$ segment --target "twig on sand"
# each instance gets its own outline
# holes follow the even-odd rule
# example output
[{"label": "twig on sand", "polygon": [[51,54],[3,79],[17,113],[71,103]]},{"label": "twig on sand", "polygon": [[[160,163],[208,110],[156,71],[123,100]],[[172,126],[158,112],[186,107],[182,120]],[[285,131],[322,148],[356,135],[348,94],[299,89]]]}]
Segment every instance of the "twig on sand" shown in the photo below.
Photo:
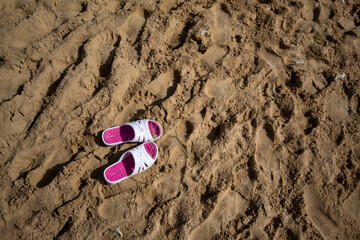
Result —
[{"label": "twig on sand", "polygon": [[130,177],[131,179],[135,181],[144,185],[147,185],[145,183],[138,180],[132,177]]},{"label": "twig on sand", "polygon": [[344,80],[346,78],[346,74],[344,72],[343,74],[339,74],[335,77],[335,81],[338,79]]},{"label": "twig on sand", "polygon": [[345,4],[345,0],[342,0],[342,3]]},{"label": "twig on sand", "polygon": [[136,190],[137,191],[133,192],[132,196],[129,200],[127,204],[128,204],[128,207],[130,211],[130,215],[131,214],[132,208],[132,206],[136,205],[136,199],[139,189],[138,185],[137,187],[136,185]]}]

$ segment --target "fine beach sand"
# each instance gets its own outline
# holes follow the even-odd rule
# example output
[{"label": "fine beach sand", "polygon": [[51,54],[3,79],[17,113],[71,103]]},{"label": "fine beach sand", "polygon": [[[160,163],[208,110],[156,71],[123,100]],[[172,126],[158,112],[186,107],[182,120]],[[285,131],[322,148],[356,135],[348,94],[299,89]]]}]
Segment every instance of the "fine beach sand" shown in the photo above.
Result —
[{"label": "fine beach sand", "polygon": [[[360,4],[354,0],[305,0],[207,0],[160,0],[156,1],[118,0],[0,0],[0,7],[0,216],[0,239],[293,239],[360,239]],[[107,185],[103,178],[103,170],[136,144],[107,147],[101,143],[101,133],[104,129],[139,119],[154,119],[162,125],[165,134],[156,142],[160,152],[156,164],[146,171],[116,185]]]}]

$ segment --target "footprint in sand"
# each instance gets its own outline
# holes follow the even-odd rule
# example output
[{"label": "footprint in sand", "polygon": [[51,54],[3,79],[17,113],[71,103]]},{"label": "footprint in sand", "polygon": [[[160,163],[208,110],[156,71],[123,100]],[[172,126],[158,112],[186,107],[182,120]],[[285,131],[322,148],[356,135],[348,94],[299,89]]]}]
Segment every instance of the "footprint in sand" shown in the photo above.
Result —
[{"label": "footprint in sand", "polygon": [[324,212],[324,206],[322,201],[320,195],[314,187],[308,185],[305,187],[304,194],[305,206],[305,210],[311,222],[313,223],[324,239],[348,239],[344,237],[346,236],[341,236],[340,232],[335,221],[329,216]]},{"label": "footprint in sand", "polygon": [[113,63],[114,61],[115,53],[119,45],[120,41],[120,36],[115,36],[111,33],[109,39],[110,40],[107,45],[103,46],[103,48],[101,52],[101,61],[99,69],[99,76],[102,77],[109,77],[111,72]]},{"label": "footprint in sand", "polygon": [[214,27],[211,32],[211,37],[213,42],[219,44],[226,44],[231,38],[232,32],[231,17],[230,13],[225,4],[216,4],[212,7],[212,11],[215,22]]},{"label": "footprint in sand", "polygon": [[[77,60],[76,66],[72,73],[70,69],[64,77],[66,79],[71,73],[77,76],[76,81],[67,81],[68,86],[64,86],[68,92],[72,89],[77,89],[77,96],[82,95],[82,96],[93,97],[102,88],[104,81],[108,79],[113,70],[112,67],[115,57],[116,50],[118,49],[121,39],[121,38],[117,32],[106,30],[98,33],[94,36],[86,41],[83,46],[79,48],[79,56]],[[72,93],[64,92],[65,95],[69,94],[68,99],[71,99]],[[83,77],[87,80],[82,80]],[[62,101],[67,101],[66,98]]]},{"label": "footprint in sand", "polygon": [[[107,77],[111,74],[112,66],[114,60],[115,52],[120,44],[121,38],[118,34],[112,31],[104,31],[99,33],[90,39],[88,41],[84,46],[85,56],[83,60],[90,66],[89,69],[101,77]],[[99,69],[97,73],[96,69]]]},{"label": "footprint in sand", "polygon": [[[38,145],[35,149],[31,149],[23,150],[18,154],[14,158],[11,163],[10,167],[8,171],[10,177],[12,181],[16,180],[21,174],[26,173],[26,178],[32,186],[39,188],[43,188],[47,186],[63,171],[65,167],[73,161],[77,155],[77,154],[74,155],[70,149],[63,148],[59,148],[52,150],[48,150],[55,148],[48,144],[43,145]],[[76,186],[73,188],[77,188],[77,185],[79,177],[75,177],[73,182]]]},{"label": "footprint in sand", "polygon": [[184,173],[182,172],[186,163],[187,154],[186,150],[177,138],[173,137],[169,135],[160,142],[160,144],[162,151],[161,157],[162,161],[157,164],[159,165],[155,167],[159,169],[159,178],[156,178],[153,183],[154,186],[158,186],[157,190],[159,195],[162,199],[162,201],[167,201],[171,199],[176,197],[180,190],[181,180]]},{"label": "footprint in sand", "polygon": [[139,221],[148,214],[150,210],[155,204],[155,196],[154,192],[139,192],[137,188],[135,189],[133,188],[132,192],[129,191],[123,192],[114,196],[104,199],[102,203],[99,205],[98,210],[99,216],[103,218],[108,220],[119,221],[123,221],[129,218],[135,222]]},{"label": "footprint in sand", "polygon": [[265,122],[258,127],[256,133],[256,146],[255,157],[256,165],[260,167],[260,172],[264,174],[265,178],[266,178],[270,181],[275,181],[273,182],[278,183],[279,177],[280,179],[279,172],[279,160],[276,153],[274,148],[273,143],[275,137],[275,133],[273,128],[270,123]]},{"label": "footprint in sand", "polygon": [[357,38],[353,41],[354,49],[359,56],[360,54],[360,37]]},{"label": "footprint in sand", "polygon": [[304,6],[302,10],[301,15],[304,20],[308,20],[309,21],[313,20],[314,16],[315,2],[310,0],[305,0],[304,2]]},{"label": "footprint in sand", "polygon": [[210,239],[223,230],[227,227],[229,223],[235,219],[239,215],[245,212],[248,206],[248,202],[241,197],[237,192],[232,191],[228,189],[228,190],[222,192],[217,201],[214,208],[207,218],[196,227],[194,229],[190,234],[189,239]]},{"label": "footprint in sand", "polygon": [[1,104],[14,99],[17,95],[21,95],[24,89],[25,84],[31,77],[30,71],[29,70],[25,70],[25,68],[21,69],[21,70],[14,67],[10,68],[4,67],[1,66],[1,70],[2,74],[0,76],[0,82],[4,83],[8,80],[6,79],[11,79],[11,84],[6,85],[4,84],[0,90],[0,102]]},{"label": "footprint in sand", "polygon": [[[49,33],[56,27],[56,15],[47,10],[43,7],[39,7],[36,11],[36,13],[21,21],[13,28],[8,32],[0,36],[1,42],[6,46],[11,46],[16,48],[20,48],[24,47],[37,40]],[[26,32],[26,34],[23,33]]]},{"label": "footprint in sand", "polygon": [[55,150],[44,153],[44,159],[39,167],[29,172],[27,176],[31,185],[40,188],[42,188],[50,184],[52,181],[59,173],[62,169],[65,162],[66,162],[70,159],[72,155],[71,150],[67,149],[55,149]]},{"label": "footprint in sand", "polygon": [[130,216],[130,206],[131,202],[129,201],[130,193],[123,193],[118,195],[104,199],[102,203],[100,205],[98,209],[99,216],[105,219],[119,221],[124,220]]},{"label": "footprint in sand", "polygon": [[63,4],[57,7],[56,11],[59,19],[61,19],[62,23],[66,22],[67,20],[72,18],[77,15],[81,12],[84,12],[86,9],[86,4],[79,1],[65,1]]},{"label": "footprint in sand", "polygon": [[328,99],[326,105],[326,110],[327,114],[330,118],[336,122],[342,122],[346,120],[349,115],[349,102],[344,92],[339,89],[337,89],[328,96]]},{"label": "footprint in sand", "polygon": [[219,81],[219,79],[217,78],[211,78],[213,79],[209,79],[206,83],[205,90],[206,95],[207,95],[210,97],[220,97],[225,96],[229,97],[234,94],[236,93],[236,91],[235,84],[233,80],[229,78],[230,79],[226,79]]},{"label": "footprint in sand", "polygon": [[319,0],[320,6],[320,10],[319,16],[318,18],[320,22],[323,22],[327,20],[332,18],[335,14],[335,13],[331,6],[333,5],[329,3],[329,2],[325,0],[321,0],[320,2]]},{"label": "footprint in sand", "polygon": [[[80,1],[63,1],[63,4],[43,4],[40,3],[36,4],[35,11],[31,14],[17,23],[10,31],[0,36],[1,42],[7,46],[12,46],[16,48],[21,48],[29,45],[45,36],[65,22],[69,19],[77,15],[85,9]],[[21,8],[25,7],[26,3],[23,4],[19,3],[19,5],[24,5]]]},{"label": "footprint in sand", "polygon": [[[79,57],[79,62],[74,69],[71,64],[61,75],[59,79],[49,86],[46,95],[54,100],[44,104],[32,121],[28,129],[29,137],[36,137],[40,141],[50,137],[55,138],[61,134],[61,130],[66,124],[79,117],[78,107],[88,102],[95,97],[100,90],[104,87],[104,83],[108,78],[110,74],[116,48],[120,41],[117,34],[110,31],[104,31],[96,35],[85,43],[83,47],[84,52],[83,57]],[[42,124],[44,130],[41,134],[34,136],[30,130],[35,129]],[[64,121],[54,121],[54,119],[64,119]],[[80,124],[87,124],[83,120]],[[58,109],[54,113],[53,109]],[[64,116],[64,112],[69,113]]]},{"label": "footprint in sand", "polygon": [[330,4],[326,1],[322,1],[316,2],[309,0],[305,0],[307,1],[302,1],[304,2],[304,6],[302,10],[301,15],[304,20],[318,22],[323,22],[330,18],[334,15],[334,12],[332,8],[331,10]]},{"label": "footprint in sand", "polygon": [[[200,56],[198,60],[200,61],[202,67],[206,68],[205,69],[209,70],[213,69],[216,65],[217,64],[221,62],[223,58],[227,55],[229,51],[229,47],[227,46],[213,46],[209,48],[208,48],[204,54]],[[207,71],[203,72],[206,73],[206,72]]]},{"label": "footprint in sand", "polygon": [[128,93],[124,98],[130,99],[124,101],[126,105],[116,118],[118,122],[125,121],[128,119],[133,119],[139,117],[145,110],[147,106],[155,105],[159,104],[170,97],[175,93],[179,83],[181,79],[180,73],[176,70],[172,70],[159,75],[155,80],[154,80],[141,89],[138,83],[133,84],[129,86],[127,90],[134,89],[134,88],[139,90],[131,90],[134,92],[133,96],[129,96],[129,91],[124,91]]},{"label": "footprint in sand", "polygon": [[16,180],[19,176],[25,172],[30,170],[31,169],[38,154],[38,152],[34,150],[30,149],[26,150],[23,150],[15,155],[15,156],[12,160],[9,168],[8,171],[7,171],[11,181],[12,181]]},{"label": "footprint in sand", "polygon": [[177,0],[164,0],[162,1],[161,1],[160,5],[160,9],[165,12],[169,12],[171,9],[176,7],[177,6],[176,1]]},{"label": "footprint in sand", "polygon": [[260,57],[264,59],[265,61],[271,68],[275,73],[280,81],[284,84],[287,78],[285,68],[285,64],[283,58],[270,49],[265,48],[261,48],[260,53],[259,52]]},{"label": "footprint in sand", "polygon": [[167,27],[162,40],[165,44],[169,46],[170,49],[174,50],[178,49],[182,46],[183,46],[186,40],[191,22],[186,22],[186,23],[175,17],[174,17],[169,20],[169,22],[168,27]]},{"label": "footprint in sand", "polygon": [[72,153],[68,150],[64,149],[48,150],[54,147],[50,144],[44,144],[38,145],[35,148],[25,149],[18,152],[11,161],[8,171],[11,181],[16,180],[22,173],[28,172],[27,176],[30,180],[30,182],[34,187],[40,179],[41,179],[42,175],[46,170],[48,166],[53,166],[62,161],[62,155],[67,161]]},{"label": "footprint in sand", "polygon": [[288,122],[294,113],[295,105],[294,101],[289,91],[288,92],[286,88],[284,88],[280,90],[280,93],[275,94],[278,95],[275,99],[275,103],[280,112],[280,116],[287,122]]},{"label": "footprint in sand", "polygon": [[130,45],[134,45],[140,40],[142,35],[144,31],[145,26],[148,14],[148,12],[144,9],[140,7],[138,7],[129,17],[126,21],[122,27],[124,32],[126,36],[126,40]]},{"label": "footprint in sand", "polygon": [[180,81],[180,74],[178,70],[173,71],[171,70],[160,75],[154,80],[147,85],[144,89],[145,91],[149,91],[151,94],[155,96],[155,101],[162,101],[168,98],[173,95]]},{"label": "footprint in sand", "polygon": [[360,187],[358,187],[350,196],[347,200],[344,201],[343,206],[343,207],[348,214],[360,225]]}]

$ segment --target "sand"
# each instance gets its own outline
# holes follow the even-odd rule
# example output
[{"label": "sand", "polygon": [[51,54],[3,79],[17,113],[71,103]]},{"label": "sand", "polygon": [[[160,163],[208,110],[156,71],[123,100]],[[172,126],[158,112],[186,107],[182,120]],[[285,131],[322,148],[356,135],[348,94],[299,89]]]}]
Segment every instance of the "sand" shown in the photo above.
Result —
[{"label": "sand", "polygon": [[[161,0],[157,1],[135,0],[57,0],[1,0],[0,5],[0,190],[0,235],[2,239],[360,239],[360,63],[360,6],[356,0],[305,0],[260,0],[256,1],[234,0]],[[116,185],[107,185],[103,178],[103,170],[136,144],[108,147],[101,144],[101,132],[105,129],[139,119],[154,119],[162,125],[165,134],[156,142],[160,151],[157,162],[148,170]]]}]

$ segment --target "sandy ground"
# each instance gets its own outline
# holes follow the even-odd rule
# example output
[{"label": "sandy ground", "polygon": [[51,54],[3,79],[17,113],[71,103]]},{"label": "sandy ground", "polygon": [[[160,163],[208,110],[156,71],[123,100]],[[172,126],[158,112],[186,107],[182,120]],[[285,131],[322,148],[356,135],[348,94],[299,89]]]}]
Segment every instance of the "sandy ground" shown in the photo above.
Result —
[{"label": "sandy ground", "polygon": [[[360,82],[360,5],[354,0],[305,0],[226,0],[222,1],[180,0],[140,1],[108,0],[78,1],[68,0],[0,0],[0,177],[0,233],[1,239],[360,239]],[[160,153],[156,164],[143,173],[116,185],[107,185],[102,176],[104,168],[117,161],[123,152],[136,145],[130,143],[109,148],[102,145],[100,135],[104,129],[134,120],[147,118],[156,120],[163,126],[164,134],[158,143]],[[123,233],[121,238],[115,228]]]}]

